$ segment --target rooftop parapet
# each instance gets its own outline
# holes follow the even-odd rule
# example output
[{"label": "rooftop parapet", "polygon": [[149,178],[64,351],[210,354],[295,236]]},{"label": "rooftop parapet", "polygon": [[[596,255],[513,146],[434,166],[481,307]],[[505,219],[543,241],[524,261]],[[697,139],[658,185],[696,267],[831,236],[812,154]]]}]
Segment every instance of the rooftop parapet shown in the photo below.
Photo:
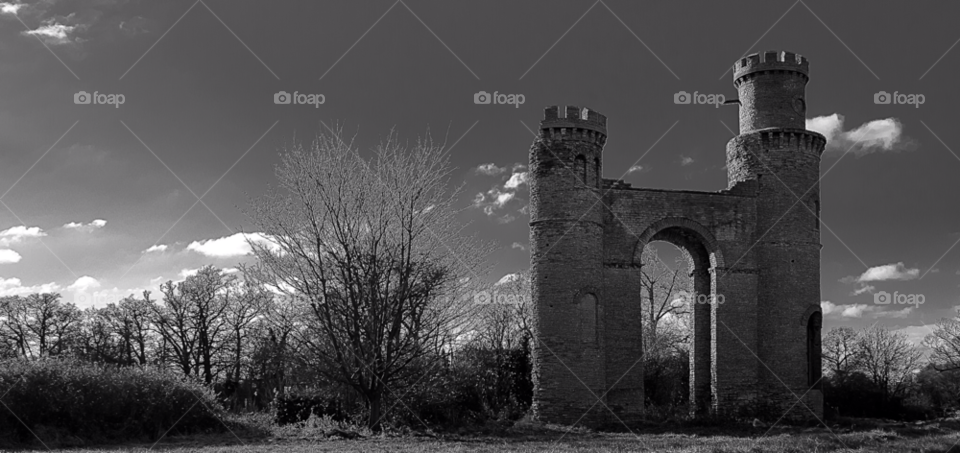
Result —
[{"label": "rooftop parapet", "polygon": [[734,83],[742,77],[756,72],[781,70],[797,72],[808,78],[809,74],[809,63],[806,58],[798,54],[792,52],[780,51],[767,51],[759,53],[755,53],[742,58],[734,63],[733,68],[733,74]]},{"label": "rooftop parapet", "polygon": [[566,128],[575,130],[579,129],[598,132],[606,137],[606,116],[588,108],[582,108],[575,106],[550,106],[545,108],[544,113],[544,118],[541,122],[540,127],[541,131],[552,129],[562,129]]}]

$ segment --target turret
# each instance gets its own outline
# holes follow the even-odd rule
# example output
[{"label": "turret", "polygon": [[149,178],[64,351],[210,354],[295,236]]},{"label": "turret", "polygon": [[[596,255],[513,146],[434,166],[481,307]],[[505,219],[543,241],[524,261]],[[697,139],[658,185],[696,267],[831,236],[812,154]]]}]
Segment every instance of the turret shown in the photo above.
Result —
[{"label": "turret", "polygon": [[[597,400],[592,389],[601,389],[605,386],[604,363],[600,340],[602,336],[603,208],[600,198],[602,148],[606,140],[606,117],[587,108],[550,106],[545,110],[539,133],[530,150],[531,274],[534,328],[537,340],[534,344],[533,359],[535,390],[534,415],[545,419],[575,423],[580,415],[588,412]],[[600,415],[592,410],[586,419]]]},{"label": "turret", "polygon": [[826,142],[822,135],[805,129],[805,86],[808,80],[809,64],[804,57],[788,52],[769,51],[744,57],[734,64],[734,84],[740,95],[740,134],[729,141],[726,150],[729,188],[745,181],[754,181],[758,188],[756,201],[757,223],[753,238],[759,265],[757,310],[759,323],[756,349],[758,357],[766,366],[760,368],[760,392],[769,403],[788,407],[797,400],[784,391],[784,385],[798,395],[808,394],[805,403],[816,411],[823,410],[819,389],[807,391],[814,382],[807,382],[812,374],[811,355],[807,322],[812,312],[819,309],[820,247],[820,157]]}]

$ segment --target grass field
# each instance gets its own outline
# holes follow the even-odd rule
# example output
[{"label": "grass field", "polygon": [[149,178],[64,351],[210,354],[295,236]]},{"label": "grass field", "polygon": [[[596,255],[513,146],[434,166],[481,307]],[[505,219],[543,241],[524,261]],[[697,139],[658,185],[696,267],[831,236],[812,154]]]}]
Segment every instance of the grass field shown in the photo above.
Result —
[{"label": "grass field", "polygon": [[[211,453],[220,452],[275,452],[279,453],[322,452],[387,452],[392,453],[437,452],[670,452],[680,453],[707,452],[933,452],[960,452],[960,420],[910,424],[857,421],[825,428],[779,427],[771,430],[749,426],[683,428],[649,427],[634,433],[598,433],[581,430],[572,432],[559,428],[525,426],[509,428],[495,434],[478,435],[406,436],[373,436],[352,440],[306,435],[265,436],[242,432],[200,436],[170,437],[154,445],[149,443],[62,449],[48,444],[55,451],[68,451],[77,453],[119,451],[150,451]],[[35,451],[52,451],[37,443]]]}]

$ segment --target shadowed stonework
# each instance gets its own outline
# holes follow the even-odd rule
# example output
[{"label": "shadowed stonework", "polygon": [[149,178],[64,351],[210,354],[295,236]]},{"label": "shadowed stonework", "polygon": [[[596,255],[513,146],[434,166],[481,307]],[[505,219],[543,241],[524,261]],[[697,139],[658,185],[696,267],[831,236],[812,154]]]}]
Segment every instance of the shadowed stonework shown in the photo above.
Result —
[{"label": "shadowed stonework", "polygon": [[739,134],[726,145],[728,189],[708,192],[633,188],[624,181],[602,179],[602,152],[607,134],[607,117],[593,110],[570,106],[548,107],[530,153],[532,294],[537,340],[534,351],[534,415],[544,422],[594,425],[642,419],[644,401],[640,301],[640,255],[648,242],[665,240],[687,251],[693,259],[693,282],[695,293],[723,303],[703,303],[693,306],[693,346],[691,356],[691,411],[697,414],[752,414],[795,419],[821,417],[820,364],[820,290],[819,165],[826,138],[805,128],[804,90],[808,79],[808,60],[791,52],[764,52],[743,58],[734,64],[734,85],[740,94]]}]

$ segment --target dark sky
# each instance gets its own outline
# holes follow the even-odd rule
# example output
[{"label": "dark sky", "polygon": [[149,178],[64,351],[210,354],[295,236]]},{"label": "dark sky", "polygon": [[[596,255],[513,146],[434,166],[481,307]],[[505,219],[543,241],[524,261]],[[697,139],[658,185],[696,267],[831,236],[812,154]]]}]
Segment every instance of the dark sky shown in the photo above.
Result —
[{"label": "dark sky", "polygon": [[[208,263],[230,269],[246,258],[240,231],[252,232],[240,209],[274,180],[273,167],[282,148],[339,123],[366,153],[392,128],[409,141],[427,133],[453,147],[454,184],[465,183],[465,218],[483,237],[500,242],[493,279],[528,266],[527,190],[522,168],[544,106],[555,104],[587,106],[609,116],[609,136],[604,155],[604,177],[624,179],[635,186],[712,191],[726,188],[724,146],[738,128],[736,106],[674,105],[673,94],[683,91],[736,97],[728,68],[745,53],[785,49],[809,57],[811,70],[807,93],[808,117],[832,140],[822,162],[822,290],[827,326],[884,323],[918,338],[960,302],[960,190],[960,133],[954,108],[958,101],[960,5],[948,3],[788,1],[721,2],[545,1],[196,1],[45,0],[0,3],[0,280],[0,295],[55,288],[65,294],[110,293],[97,301],[79,299],[79,305],[102,304],[115,294],[156,286]],[[925,304],[915,307],[874,305],[875,291],[924,294]],[[325,95],[323,105],[275,105],[273,95],[280,91]],[[124,95],[123,106],[74,104],[74,95],[81,91]],[[472,100],[478,91],[524,95],[523,105],[476,105]],[[874,104],[874,93],[923,94],[923,105]],[[864,143],[845,152],[857,137]]]}]

